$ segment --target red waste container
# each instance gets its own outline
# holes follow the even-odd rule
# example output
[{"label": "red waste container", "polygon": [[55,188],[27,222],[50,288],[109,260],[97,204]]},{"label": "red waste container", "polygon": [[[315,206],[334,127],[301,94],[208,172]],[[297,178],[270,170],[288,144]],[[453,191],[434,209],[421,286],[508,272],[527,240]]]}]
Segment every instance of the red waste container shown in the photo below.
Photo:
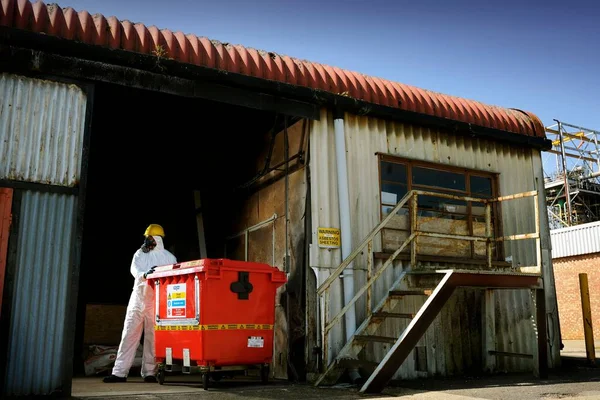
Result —
[{"label": "red waste container", "polygon": [[273,353],[273,343],[276,289],[287,281],[285,273],[268,264],[219,259],[203,259],[159,267],[148,278],[149,284],[155,288],[155,355],[158,366],[157,378],[160,384],[164,384],[165,372],[176,371],[180,368],[183,373],[202,373],[203,387],[208,389],[208,379],[212,376],[214,380],[250,368],[259,368],[263,382],[267,380]]}]

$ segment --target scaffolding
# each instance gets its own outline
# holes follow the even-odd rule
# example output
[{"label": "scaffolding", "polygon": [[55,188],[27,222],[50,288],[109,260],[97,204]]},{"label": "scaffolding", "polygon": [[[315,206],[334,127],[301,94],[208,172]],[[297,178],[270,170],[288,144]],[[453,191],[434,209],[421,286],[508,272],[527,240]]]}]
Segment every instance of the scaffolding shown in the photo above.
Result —
[{"label": "scaffolding", "polygon": [[556,169],[545,168],[545,188],[549,220],[551,230],[600,220],[600,136],[600,132],[556,120],[554,125],[546,127],[546,135],[552,142],[552,149],[547,152],[555,157]]}]

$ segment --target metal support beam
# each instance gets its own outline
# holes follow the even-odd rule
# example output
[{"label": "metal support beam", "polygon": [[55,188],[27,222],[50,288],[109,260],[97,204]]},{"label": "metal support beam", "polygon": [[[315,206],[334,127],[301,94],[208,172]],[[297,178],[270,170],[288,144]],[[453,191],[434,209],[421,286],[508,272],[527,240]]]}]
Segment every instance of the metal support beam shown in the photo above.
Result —
[{"label": "metal support beam", "polygon": [[586,356],[589,364],[595,365],[595,349],[593,329],[591,307],[587,273],[580,273],[579,276],[580,290],[582,309],[582,314],[586,352]]},{"label": "metal support beam", "polygon": [[360,389],[360,393],[380,393],[385,387],[424,334],[454,292],[457,287],[471,287],[505,289],[536,289],[537,294],[538,316],[542,313],[542,317],[537,326],[544,331],[538,333],[538,345],[543,341],[545,348],[538,351],[540,359],[540,376],[547,376],[548,365],[547,354],[547,342],[544,293],[542,287],[541,275],[535,274],[476,273],[457,272],[450,270],[436,271],[445,275],[433,292],[375,370]]},{"label": "metal support beam", "polygon": [[536,289],[536,312],[537,334],[537,374],[540,379],[548,379],[548,343],[547,330],[546,309],[546,305],[544,289]]}]

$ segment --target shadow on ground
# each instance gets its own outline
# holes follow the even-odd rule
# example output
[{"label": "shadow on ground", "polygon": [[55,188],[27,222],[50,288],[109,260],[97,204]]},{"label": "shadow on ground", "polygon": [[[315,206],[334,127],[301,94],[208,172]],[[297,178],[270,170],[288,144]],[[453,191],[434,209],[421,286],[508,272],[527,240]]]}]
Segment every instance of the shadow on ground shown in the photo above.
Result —
[{"label": "shadow on ground", "polygon": [[80,399],[159,400],[168,400],[173,399],[190,400],[202,397],[218,400],[275,400],[283,399],[301,400],[331,398],[340,399],[376,399],[406,397],[412,400],[428,399],[544,399],[567,398],[582,396],[600,396],[600,368],[593,368],[588,366],[585,359],[563,357],[563,367],[550,372],[548,379],[536,379],[531,373],[519,374],[498,374],[494,375],[446,378],[431,378],[408,381],[394,382],[381,394],[373,395],[363,395],[358,392],[358,386],[340,384],[332,387],[315,387],[308,384],[295,384],[284,381],[272,381],[265,385],[255,378],[241,377],[211,383],[208,391],[203,391],[200,376],[171,375],[164,385],[142,383],[140,379],[132,379],[126,383],[114,384],[102,384],[99,379],[88,380],[78,383],[79,393],[73,393],[73,399]]},{"label": "shadow on ground", "polygon": [[446,378],[431,378],[407,381],[391,382],[390,387],[407,388],[418,390],[441,391],[450,390],[501,387],[519,386],[520,387],[529,386],[552,385],[563,383],[570,383],[600,381],[600,368],[589,366],[586,359],[573,357],[561,357],[562,366],[558,369],[551,370],[547,379],[540,379],[536,378],[530,373],[522,373],[500,374],[476,376],[469,376]]}]

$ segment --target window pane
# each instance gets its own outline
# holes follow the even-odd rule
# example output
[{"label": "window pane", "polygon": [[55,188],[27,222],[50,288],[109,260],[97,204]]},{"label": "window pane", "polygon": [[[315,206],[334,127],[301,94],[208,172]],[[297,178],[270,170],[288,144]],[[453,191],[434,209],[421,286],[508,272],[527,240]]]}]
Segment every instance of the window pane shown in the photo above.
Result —
[{"label": "window pane", "polygon": [[394,184],[382,183],[381,204],[391,205],[395,205],[407,194],[407,189],[406,185]]},{"label": "window pane", "polygon": [[471,203],[472,211],[472,215],[477,216],[484,216],[485,214],[485,206],[483,203],[473,202]]},{"label": "window pane", "polygon": [[420,167],[414,167],[412,174],[413,184],[432,186],[465,191],[466,189],[465,176],[462,174],[446,171],[442,171]]},{"label": "window pane", "polygon": [[441,212],[455,213],[466,214],[467,212],[466,202],[465,201],[450,199],[441,198],[433,196],[429,196],[420,195],[418,198],[418,204],[419,210],[433,210]]},{"label": "window pane", "polygon": [[406,167],[404,164],[400,164],[381,161],[381,179],[384,181],[388,181],[405,184],[407,183],[407,176]]},{"label": "window pane", "polygon": [[470,186],[471,194],[475,197],[492,197],[492,185],[491,178],[482,177],[478,176],[470,176]]},{"label": "window pane", "polygon": [[[389,215],[389,214],[392,210],[395,207],[391,206],[384,205],[383,207],[382,205],[382,218],[384,218]],[[406,208],[404,207],[399,210],[398,209],[397,215],[407,215],[409,214],[409,210]]]}]

